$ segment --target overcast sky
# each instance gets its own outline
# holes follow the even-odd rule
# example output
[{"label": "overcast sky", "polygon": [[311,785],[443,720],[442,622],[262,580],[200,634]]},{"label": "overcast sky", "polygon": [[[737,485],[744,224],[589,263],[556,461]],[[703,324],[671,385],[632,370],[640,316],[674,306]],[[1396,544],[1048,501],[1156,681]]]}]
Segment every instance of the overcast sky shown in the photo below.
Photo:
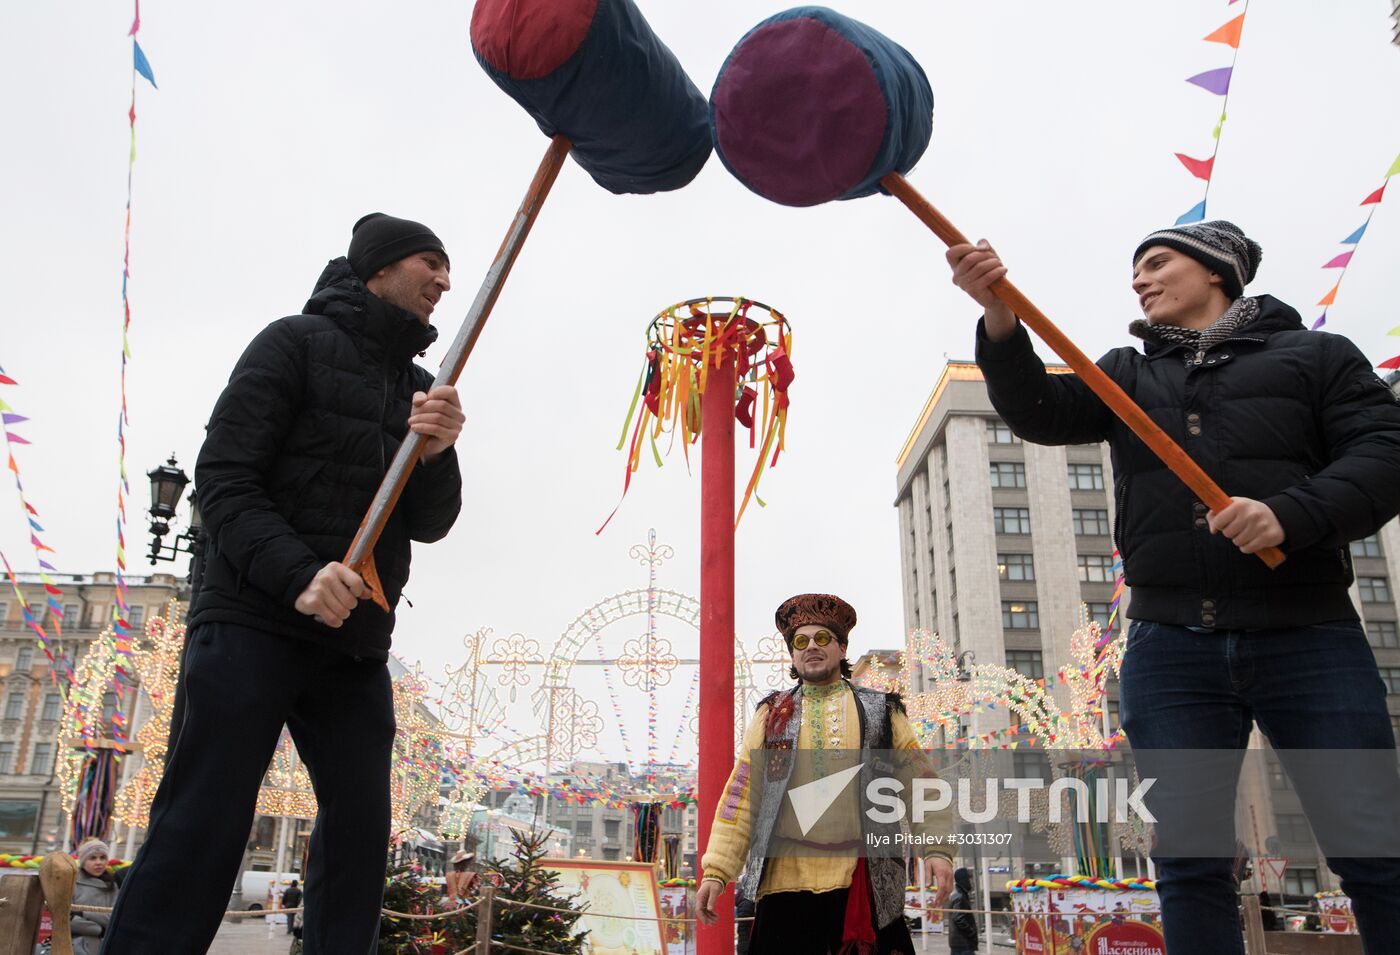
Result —
[{"label": "overcast sky", "polygon": [[[593,533],[619,499],[624,461],[614,448],[643,357],[645,325],[660,308],[687,297],[743,293],[786,312],[796,334],[788,452],[762,485],[768,508],[750,510],[738,534],[738,634],[750,646],[771,630],[774,606],[795,591],[836,591],[860,611],[852,652],[903,643],[894,461],[947,357],[970,358],[976,308],[950,285],[938,241],[895,201],[882,196],[799,211],[751,195],[713,157],[693,184],[674,194],[616,198],[567,164],[459,384],[468,419],[460,443],[466,506],[449,539],[417,550],[396,637],[397,652],[434,672],[462,656],[462,637],[483,626],[526,634],[548,649],[572,618],[607,595],[645,585],[645,571],[626,555],[651,526],[676,549],[660,584],[698,594],[699,483],[677,451],[659,472],[647,462],[605,534]],[[146,0],[139,37],[161,89],[140,83],[131,239],[130,569],[144,573],[146,472],[172,452],[191,471],[209,411],[242,347],[269,321],[299,311],[325,261],[344,252],[354,220],[375,209],[428,222],[446,242],[455,284],[434,317],[444,334],[426,362],[435,368],[494,253],[547,142],[530,119],[489,81],[469,52],[470,4],[432,1],[191,4]],[[1095,2],[849,0],[840,7],[903,43],[925,67],[935,91],[934,141],[910,179],[966,233],[991,238],[1010,265],[1012,279],[1092,356],[1123,343],[1137,307],[1129,286],[1129,254],[1139,239],[1200,201],[1203,187],[1172,155],[1209,156],[1221,101],[1184,78],[1230,64],[1232,49],[1200,40],[1246,6],[1218,0]],[[114,568],[122,235],[131,70],[130,3],[6,3],[0,21],[9,49],[0,66],[7,99],[0,251],[7,288],[0,363],[21,385],[0,393],[28,421],[17,459],[63,573]],[[1251,291],[1277,294],[1312,320],[1337,273],[1320,269],[1366,217],[1358,203],[1379,185],[1400,148],[1400,50],[1390,43],[1389,0],[1275,0],[1249,6],[1208,213],[1233,220],[1264,245],[1263,265]],[[1377,363],[1400,351],[1386,332],[1400,322],[1400,196],[1379,207],[1330,313],[1329,330],[1348,335]],[[642,9],[705,93],[732,44],[779,4],[641,0]],[[19,570],[36,570],[21,510],[0,506],[0,546]],[[680,672],[660,703],[658,757],[669,756],[689,672]],[[625,699],[633,758],[645,752],[645,701]],[[693,657],[694,631],[663,622],[663,635]],[[613,650],[645,628],[639,619],[608,634]],[[583,689],[611,716],[608,692],[597,678]],[[610,726],[599,745],[612,757],[628,753]]]}]

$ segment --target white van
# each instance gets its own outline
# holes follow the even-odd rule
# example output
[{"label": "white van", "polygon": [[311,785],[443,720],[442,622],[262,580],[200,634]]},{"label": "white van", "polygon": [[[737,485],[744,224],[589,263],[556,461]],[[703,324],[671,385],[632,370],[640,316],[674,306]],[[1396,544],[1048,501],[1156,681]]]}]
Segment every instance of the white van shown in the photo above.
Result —
[{"label": "white van", "polygon": [[[247,911],[256,911],[280,907],[281,894],[289,885],[291,880],[296,879],[300,885],[302,873],[294,872],[279,873],[268,871],[250,871],[243,872],[241,881],[242,893],[242,908]],[[275,896],[269,896],[269,890],[275,886]]]}]

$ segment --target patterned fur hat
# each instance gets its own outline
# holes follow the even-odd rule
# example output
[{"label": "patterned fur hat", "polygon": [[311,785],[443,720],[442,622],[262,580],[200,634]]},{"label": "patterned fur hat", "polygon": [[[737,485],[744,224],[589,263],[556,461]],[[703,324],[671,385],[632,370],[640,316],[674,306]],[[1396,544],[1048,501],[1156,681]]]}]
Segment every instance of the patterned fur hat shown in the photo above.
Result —
[{"label": "patterned fur hat", "polygon": [[775,613],[775,624],[790,645],[797,628],[811,624],[825,625],[835,631],[844,643],[857,622],[857,614],[853,607],[839,597],[829,594],[801,594],[790,598],[783,602]]}]

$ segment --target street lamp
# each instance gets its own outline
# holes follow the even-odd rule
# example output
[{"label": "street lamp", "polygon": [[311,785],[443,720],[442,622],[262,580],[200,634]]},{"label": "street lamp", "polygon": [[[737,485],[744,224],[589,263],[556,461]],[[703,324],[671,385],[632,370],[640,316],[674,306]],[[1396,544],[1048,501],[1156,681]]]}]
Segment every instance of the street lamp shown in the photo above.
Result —
[{"label": "street lamp", "polygon": [[189,478],[177,462],[173,452],[166,463],[146,472],[151,483],[150,532],[152,537],[149,561],[153,567],[160,561],[173,561],[181,554],[190,554],[192,558],[190,568],[191,592],[197,591],[203,553],[202,530],[202,517],[195,490],[189,494],[190,517],[187,532],[176,535],[169,544],[164,541]]}]

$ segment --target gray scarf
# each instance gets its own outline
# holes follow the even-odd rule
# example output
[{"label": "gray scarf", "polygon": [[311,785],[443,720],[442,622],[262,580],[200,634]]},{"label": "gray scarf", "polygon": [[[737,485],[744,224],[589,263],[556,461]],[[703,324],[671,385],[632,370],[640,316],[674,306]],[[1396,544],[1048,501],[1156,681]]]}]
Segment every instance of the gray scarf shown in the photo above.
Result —
[{"label": "gray scarf", "polygon": [[1186,357],[1186,364],[1191,364],[1196,357],[1229,338],[1238,330],[1253,322],[1259,315],[1260,307],[1258,297],[1241,297],[1234,300],[1218,320],[1204,330],[1183,328],[1162,324],[1155,324],[1145,319],[1137,319],[1129,325],[1129,333],[1144,340],[1165,345],[1178,344],[1185,345],[1192,353]]}]

